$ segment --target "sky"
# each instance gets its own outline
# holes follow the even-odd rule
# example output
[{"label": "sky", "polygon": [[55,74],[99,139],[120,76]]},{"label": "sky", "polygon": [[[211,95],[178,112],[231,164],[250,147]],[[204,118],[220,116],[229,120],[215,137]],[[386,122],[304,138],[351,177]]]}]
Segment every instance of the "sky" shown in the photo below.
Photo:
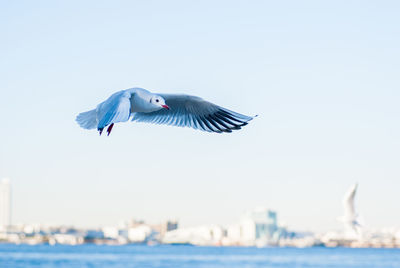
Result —
[{"label": "sky", "polygon": [[[257,206],[263,206],[278,211],[278,220],[293,230],[323,231],[342,228],[336,218],[342,214],[342,196],[354,182],[360,183],[355,204],[367,228],[400,227],[398,208],[400,201],[400,78],[400,22],[398,1],[9,1],[0,3],[0,178],[9,177],[12,183],[13,223],[71,224],[86,227],[115,225],[122,220],[134,218],[152,223],[177,218],[183,227],[214,223],[224,225],[238,222],[242,213]],[[213,134],[190,129],[128,122],[116,125],[110,137],[99,137],[97,132],[81,129],[74,120],[78,113],[92,109],[116,91],[132,87],[142,87],[154,92],[192,94],[243,114],[259,116],[243,129],[230,134]]]}]

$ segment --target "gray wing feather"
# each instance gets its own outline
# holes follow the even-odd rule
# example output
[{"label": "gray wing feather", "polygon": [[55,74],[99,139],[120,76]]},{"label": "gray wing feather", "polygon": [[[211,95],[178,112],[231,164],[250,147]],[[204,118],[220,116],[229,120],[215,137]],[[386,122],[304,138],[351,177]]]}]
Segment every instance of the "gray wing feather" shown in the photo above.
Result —
[{"label": "gray wing feather", "polygon": [[133,115],[132,121],[160,124],[164,124],[182,127],[190,127],[204,131],[221,133],[239,129],[248,124],[246,123],[254,118],[252,117],[237,113],[214,104],[195,96],[167,94],[158,94],[165,99],[166,103],[170,108],[170,110],[163,109],[161,110],[149,113],[144,113],[138,112]]}]

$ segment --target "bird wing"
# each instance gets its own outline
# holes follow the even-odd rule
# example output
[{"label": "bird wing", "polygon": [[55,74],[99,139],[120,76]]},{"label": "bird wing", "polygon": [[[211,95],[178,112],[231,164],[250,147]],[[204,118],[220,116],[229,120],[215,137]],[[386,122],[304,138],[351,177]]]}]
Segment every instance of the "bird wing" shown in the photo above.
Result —
[{"label": "bird wing", "polygon": [[97,114],[98,128],[99,130],[104,128],[108,125],[114,123],[127,121],[130,117],[130,113],[131,103],[130,104],[131,93],[125,90],[114,93],[105,101],[99,104],[96,109]]},{"label": "bird wing", "polygon": [[254,118],[252,117],[240,114],[221,107],[195,96],[170,94],[158,94],[165,99],[166,104],[171,108],[168,110],[164,109],[149,113],[136,112],[133,116],[132,121],[153,123],[158,124],[164,124],[182,127],[189,127],[209,132],[215,132],[219,133],[224,132],[232,132],[232,130],[240,129],[243,126],[248,124],[246,123]]},{"label": "bird wing", "polygon": [[344,212],[345,218],[350,219],[354,219],[356,218],[356,214],[355,210],[354,201],[357,188],[357,184],[353,184],[346,194],[343,199]]}]

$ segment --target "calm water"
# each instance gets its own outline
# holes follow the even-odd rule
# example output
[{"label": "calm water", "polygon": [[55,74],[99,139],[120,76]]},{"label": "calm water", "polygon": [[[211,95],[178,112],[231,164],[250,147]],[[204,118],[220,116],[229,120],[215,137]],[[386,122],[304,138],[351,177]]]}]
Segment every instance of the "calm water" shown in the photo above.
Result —
[{"label": "calm water", "polygon": [[70,246],[56,246],[42,245],[36,246],[0,244],[0,268],[55,267],[59,268],[68,267],[124,268],[135,267],[169,267],[173,268],[192,267],[216,268],[225,267],[232,268],[261,267],[265,268],[272,267],[336,267],[340,268],[351,267],[358,267],[362,268],[371,267],[400,267],[400,249],[356,249],[334,248],[308,248],[304,249],[284,248],[233,248],[178,246],[139,246],[135,245],[115,246],[100,246],[92,245]]}]

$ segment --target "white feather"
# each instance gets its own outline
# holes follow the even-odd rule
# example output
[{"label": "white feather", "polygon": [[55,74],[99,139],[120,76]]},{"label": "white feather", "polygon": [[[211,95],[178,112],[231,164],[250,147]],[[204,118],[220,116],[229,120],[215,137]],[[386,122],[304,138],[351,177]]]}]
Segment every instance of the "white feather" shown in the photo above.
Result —
[{"label": "white feather", "polygon": [[77,122],[82,128],[87,129],[93,129],[97,128],[97,123],[98,125],[97,118],[97,114],[96,109],[94,109],[89,111],[80,113],[77,117],[76,120]]}]

